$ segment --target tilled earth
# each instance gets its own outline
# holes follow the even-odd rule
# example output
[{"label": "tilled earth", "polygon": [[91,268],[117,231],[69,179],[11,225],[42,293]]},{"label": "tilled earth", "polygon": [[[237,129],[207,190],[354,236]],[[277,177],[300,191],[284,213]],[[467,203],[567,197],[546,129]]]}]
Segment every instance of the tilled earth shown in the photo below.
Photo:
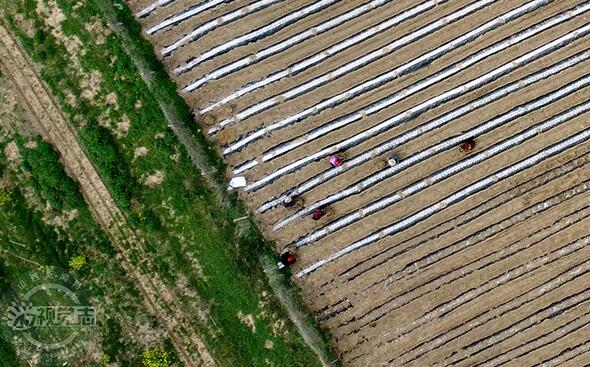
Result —
[{"label": "tilled earth", "polygon": [[[590,0],[469,0],[398,1],[174,0],[128,0],[146,34],[208,134],[232,169],[231,176],[246,178],[246,186],[239,189],[252,211],[256,212],[267,236],[277,241],[278,251],[288,248],[299,255],[293,270],[310,308],[332,334],[338,351],[349,366],[436,365],[582,366],[590,362],[590,288],[590,260],[590,191],[590,100]],[[287,196],[302,198],[296,207],[283,208],[282,199]],[[328,161],[331,155],[341,154],[344,164],[334,169]],[[315,222],[310,215],[318,207],[327,214]],[[476,147],[468,152],[458,148],[471,138]],[[396,157],[396,165],[388,165],[389,156]]]}]

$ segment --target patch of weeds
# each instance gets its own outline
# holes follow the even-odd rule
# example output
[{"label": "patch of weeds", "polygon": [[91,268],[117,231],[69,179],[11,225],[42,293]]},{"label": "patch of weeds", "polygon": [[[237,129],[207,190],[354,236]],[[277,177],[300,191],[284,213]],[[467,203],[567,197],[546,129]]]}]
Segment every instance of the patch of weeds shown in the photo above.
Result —
[{"label": "patch of weeds", "polygon": [[110,189],[114,199],[119,206],[124,209],[128,209],[129,207],[132,189],[135,184],[135,180],[131,176],[127,165],[118,145],[109,130],[97,124],[92,124],[82,128],[79,133],[81,139],[91,160],[95,163],[106,184]]},{"label": "patch of weeds", "polygon": [[[119,365],[134,366],[140,365],[142,349],[130,337],[136,334],[136,324],[133,320],[144,312],[141,294],[121,266],[115,256],[115,252],[106,235],[94,220],[85,202],[76,208],[77,216],[71,219],[66,230],[54,225],[48,219],[61,213],[53,209],[44,207],[43,201],[45,197],[43,191],[37,192],[28,188],[37,185],[34,175],[28,170],[30,166],[25,164],[13,170],[6,166],[5,157],[0,153],[0,165],[4,179],[9,181],[12,189],[11,200],[4,205],[0,213],[0,313],[4,312],[7,306],[14,298],[6,296],[13,293],[13,286],[28,270],[37,270],[40,266],[56,266],[65,270],[71,264],[73,268],[78,268],[75,275],[84,285],[88,296],[101,307],[96,344],[110,356],[110,361]],[[0,366],[26,366],[16,359],[16,352],[10,342],[14,336],[4,323],[0,323]],[[120,331],[116,337],[100,338],[101,335],[108,335],[111,329]],[[68,362],[72,365],[84,356],[78,355]],[[102,317],[108,321],[108,329],[102,322]],[[37,149],[42,145],[37,140]],[[54,156],[53,163],[57,162]]]},{"label": "patch of weeds", "polygon": [[25,139],[21,137],[17,139],[24,166],[27,171],[31,172],[34,182],[33,188],[49,202],[57,210],[76,208],[86,204],[76,182],[68,176],[59,161],[59,156],[52,146],[37,137],[27,143],[33,143],[33,147],[26,147]]},{"label": "patch of weeds", "polygon": [[146,349],[143,353],[143,363],[145,367],[168,367],[170,364],[168,352],[161,346],[153,347]]},{"label": "patch of weeds", "polygon": [[83,255],[78,255],[74,257],[72,257],[69,261],[69,266],[71,270],[77,271],[81,270],[86,264],[86,257]]}]

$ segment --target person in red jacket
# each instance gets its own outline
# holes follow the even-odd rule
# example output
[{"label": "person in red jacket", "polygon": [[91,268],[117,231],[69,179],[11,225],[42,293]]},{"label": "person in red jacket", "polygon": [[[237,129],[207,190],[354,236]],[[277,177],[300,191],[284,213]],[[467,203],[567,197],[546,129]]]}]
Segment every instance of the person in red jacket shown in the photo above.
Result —
[{"label": "person in red jacket", "polygon": [[462,152],[467,153],[471,152],[476,147],[476,143],[474,139],[472,138],[468,138],[461,143],[460,148]]},{"label": "person in red jacket", "polygon": [[341,156],[337,155],[332,155],[329,160],[330,164],[335,168],[341,166],[343,162],[343,158]]},{"label": "person in red jacket", "polygon": [[318,220],[322,218],[326,213],[326,212],[325,208],[321,207],[316,209],[312,212],[312,219],[317,221]]},{"label": "person in red jacket", "polygon": [[281,255],[280,261],[278,264],[278,268],[281,269],[285,267],[287,267],[295,263],[296,262],[296,258],[295,254],[288,250],[284,251]]}]

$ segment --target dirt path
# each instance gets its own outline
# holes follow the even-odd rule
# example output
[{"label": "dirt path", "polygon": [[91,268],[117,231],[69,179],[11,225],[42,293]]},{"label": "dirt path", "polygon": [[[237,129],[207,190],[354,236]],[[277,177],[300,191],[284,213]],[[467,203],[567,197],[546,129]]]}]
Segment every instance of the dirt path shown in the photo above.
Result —
[{"label": "dirt path", "polygon": [[[106,231],[120,255],[123,267],[136,282],[151,313],[155,315],[167,332],[178,353],[179,357],[186,366],[215,366],[216,364],[199,335],[189,322],[190,316],[185,313],[175,296],[155,273],[153,265],[146,254],[143,240],[128,225],[124,214],[117,207],[95,168],[85,155],[75,133],[67,123],[66,118],[40,78],[36,67],[3,25],[0,24],[0,42],[3,50],[2,65],[8,76],[19,91],[27,107],[35,117],[46,136],[59,152],[67,170],[80,184],[81,189],[96,218]],[[131,258],[143,259],[141,264],[135,264]],[[146,270],[144,274],[140,270],[140,266]]]}]

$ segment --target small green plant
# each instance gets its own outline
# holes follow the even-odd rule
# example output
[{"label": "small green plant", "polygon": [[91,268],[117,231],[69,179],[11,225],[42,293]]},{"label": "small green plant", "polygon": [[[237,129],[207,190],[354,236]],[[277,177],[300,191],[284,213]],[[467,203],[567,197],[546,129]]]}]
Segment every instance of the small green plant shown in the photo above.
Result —
[{"label": "small green plant", "polygon": [[159,219],[155,213],[151,210],[147,210],[140,213],[140,219],[142,224],[146,231],[151,232],[155,232],[161,229],[161,223]]},{"label": "small green plant", "polygon": [[1,190],[0,188],[0,207],[1,207],[11,202],[12,198],[12,194],[11,192],[7,190],[2,188]]},{"label": "small green plant", "polygon": [[111,362],[111,359],[109,355],[108,354],[104,354],[101,358],[101,365],[106,366]]},{"label": "small green plant", "polygon": [[86,263],[86,257],[83,255],[79,255],[70,259],[69,264],[70,268],[73,270],[77,271],[81,269]]},{"label": "small green plant", "polygon": [[164,348],[160,346],[156,347],[153,347],[145,350],[143,354],[143,362],[146,367],[165,367],[169,366],[168,352],[164,350]]}]

